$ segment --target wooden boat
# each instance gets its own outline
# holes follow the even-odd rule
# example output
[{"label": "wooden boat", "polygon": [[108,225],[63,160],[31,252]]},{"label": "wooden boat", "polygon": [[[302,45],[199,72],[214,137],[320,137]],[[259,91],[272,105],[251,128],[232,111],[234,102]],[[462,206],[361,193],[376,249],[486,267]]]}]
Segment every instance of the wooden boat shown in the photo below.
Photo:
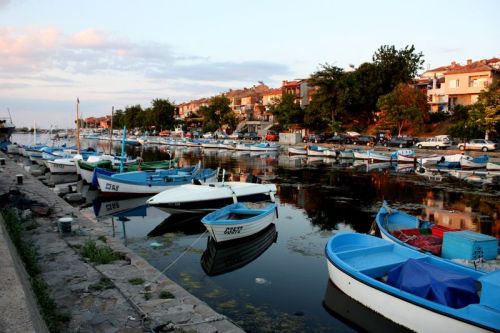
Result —
[{"label": "wooden boat", "polygon": [[462,169],[479,169],[486,168],[486,165],[489,159],[488,155],[484,155],[476,157],[469,156],[463,155],[460,161],[460,164]]},{"label": "wooden boat", "polygon": [[328,157],[333,157],[339,159],[355,159],[353,150],[349,149],[343,149],[331,148],[324,152],[324,155]]},{"label": "wooden boat", "polygon": [[201,257],[201,265],[206,274],[210,276],[214,276],[233,271],[242,267],[257,259],[263,253],[277,240],[278,235],[275,224],[271,223],[270,225],[252,236],[241,238],[234,242],[217,243],[213,238],[207,237],[207,246]]},{"label": "wooden boat", "polygon": [[365,234],[349,233],[338,233],[329,240],[325,249],[330,280],[346,294],[357,301],[393,321],[417,332],[480,332],[497,331],[500,326],[500,271],[486,273],[474,270],[437,257],[422,253],[415,250],[389,241]]},{"label": "wooden boat", "polygon": [[447,168],[460,168],[460,161],[464,155],[463,154],[441,155],[435,154],[429,156],[418,159],[417,160],[419,164],[426,167]]},{"label": "wooden boat", "polygon": [[[384,201],[383,205],[379,210],[376,216],[375,221],[380,232],[382,238],[411,248],[415,250],[425,251],[437,256],[444,256],[459,262],[466,266],[474,266],[478,269],[483,270],[494,270],[500,268],[499,261],[496,259],[498,251],[498,240],[494,237],[468,231],[463,231],[464,235],[460,239],[462,251],[455,249],[454,237],[450,237],[453,235],[444,235],[448,232],[456,232],[459,230],[449,228],[418,219],[418,217],[411,215],[388,206],[387,202]],[[471,251],[466,253],[465,249],[470,246]],[[458,238],[462,234],[456,234]]]},{"label": "wooden boat", "polygon": [[268,203],[265,205],[240,202],[236,202],[212,212],[203,217],[201,221],[209,232],[211,237],[218,243],[246,237],[256,234],[271,224],[278,215],[276,203]]},{"label": "wooden boat", "polygon": [[216,174],[215,170],[209,169],[200,169],[195,167],[188,171],[184,168],[152,171],[134,171],[107,175],[103,173],[96,173],[96,175],[100,191],[104,193],[141,194],[156,194],[166,190],[170,190],[180,185],[191,183],[195,178],[201,182],[213,182],[216,178]]},{"label": "wooden boat", "polygon": [[486,169],[492,171],[500,171],[500,161],[488,161],[486,165]]},{"label": "wooden boat", "polygon": [[307,155],[307,150],[305,148],[299,147],[288,147],[288,154],[291,155]]},{"label": "wooden boat", "polygon": [[401,149],[397,150],[397,162],[400,163],[415,163],[416,161],[416,151],[412,149]]},{"label": "wooden boat", "polygon": [[162,192],[154,196],[146,202],[150,205],[156,207],[170,213],[175,212],[192,212],[192,213],[212,211],[230,204],[236,201],[241,202],[253,202],[269,200],[274,201],[274,195],[276,192],[276,184],[270,184],[249,183],[241,182],[213,182],[215,183],[195,184],[190,184],[182,185],[171,190]]}]

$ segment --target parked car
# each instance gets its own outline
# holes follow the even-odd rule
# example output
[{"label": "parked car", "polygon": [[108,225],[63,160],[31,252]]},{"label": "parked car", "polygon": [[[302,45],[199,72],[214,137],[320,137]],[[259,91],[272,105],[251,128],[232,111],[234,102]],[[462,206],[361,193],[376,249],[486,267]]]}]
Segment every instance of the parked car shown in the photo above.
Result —
[{"label": "parked car", "polygon": [[346,144],[351,144],[352,142],[352,137],[345,134],[337,134],[339,135],[334,135],[330,137],[329,137],[324,141],[327,143]]},{"label": "parked car", "polygon": [[206,139],[212,139],[213,137],[213,133],[211,132],[207,132],[203,134],[202,137]]},{"label": "parked car", "polygon": [[261,139],[257,134],[256,132],[246,132],[244,133],[243,134],[243,139],[246,140],[251,140],[256,141]]},{"label": "parked car", "polygon": [[231,134],[227,136],[231,139],[239,140],[243,139],[244,134],[242,132],[238,132],[236,131]]},{"label": "parked car", "polygon": [[316,143],[321,143],[325,142],[325,136],[321,134],[308,134],[303,137],[303,142]]},{"label": "parked car", "polygon": [[381,144],[386,147],[391,147],[408,148],[413,146],[415,142],[415,138],[409,137],[393,137],[389,140],[387,140],[381,141]]},{"label": "parked car", "polygon": [[374,136],[366,135],[358,135],[360,136],[356,136],[352,137],[352,144],[357,145],[375,145],[377,141],[377,140]]},{"label": "parked car", "polygon": [[434,137],[428,138],[422,141],[420,141],[415,144],[417,148],[421,149],[422,148],[427,148],[444,149],[449,148],[451,145],[450,139],[446,136],[438,136]]},{"label": "parked car", "polygon": [[498,145],[492,141],[483,139],[472,139],[470,141],[458,144],[458,148],[463,151],[466,150],[479,150],[484,152],[497,150],[498,146]]},{"label": "parked car", "polygon": [[274,131],[270,131],[266,134],[265,139],[267,141],[279,141],[279,133]]}]

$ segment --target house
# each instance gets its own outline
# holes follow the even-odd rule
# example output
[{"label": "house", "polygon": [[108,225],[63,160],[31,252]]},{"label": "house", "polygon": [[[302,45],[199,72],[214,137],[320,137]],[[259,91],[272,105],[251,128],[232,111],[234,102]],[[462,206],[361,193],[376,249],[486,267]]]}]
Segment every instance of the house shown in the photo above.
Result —
[{"label": "house", "polygon": [[308,84],[307,80],[301,79],[302,80],[286,81],[287,80],[282,81],[282,94],[290,94],[295,96],[295,102],[304,108],[308,105],[311,99],[311,88]]},{"label": "house", "polygon": [[456,105],[470,105],[476,103],[480,93],[484,90],[493,82],[500,78],[500,59],[494,58],[473,62],[470,58],[465,65],[461,65],[453,61],[449,66],[444,66],[427,71],[423,73],[418,81],[421,84],[427,80],[427,93],[429,106],[431,112],[442,111],[452,111]]}]

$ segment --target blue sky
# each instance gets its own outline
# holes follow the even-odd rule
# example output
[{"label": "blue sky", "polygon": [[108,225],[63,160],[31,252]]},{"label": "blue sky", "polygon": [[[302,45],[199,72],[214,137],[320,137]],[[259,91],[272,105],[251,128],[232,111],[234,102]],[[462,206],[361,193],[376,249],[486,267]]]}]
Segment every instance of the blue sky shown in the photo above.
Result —
[{"label": "blue sky", "polygon": [[373,54],[381,45],[395,45],[398,49],[414,43],[417,51],[424,53],[425,67],[438,67],[454,61],[463,63],[468,59],[476,60],[500,56],[500,0],[412,1],[382,0],[378,1],[268,0],[239,1],[235,0],[149,0],[139,1],[117,0],[89,0],[83,1],[61,0],[0,0],[0,117],[6,116],[8,107],[16,125],[32,127],[35,120],[40,127],[57,126],[61,128],[73,126],[76,96],[80,98],[80,109],[84,117],[110,114],[113,105],[116,109],[137,104],[147,107],[154,98],[167,98],[174,102],[182,102],[201,97],[208,97],[233,88],[249,87],[261,81],[272,87],[280,87],[281,81],[307,77],[325,63],[343,67],[370,61]]}]

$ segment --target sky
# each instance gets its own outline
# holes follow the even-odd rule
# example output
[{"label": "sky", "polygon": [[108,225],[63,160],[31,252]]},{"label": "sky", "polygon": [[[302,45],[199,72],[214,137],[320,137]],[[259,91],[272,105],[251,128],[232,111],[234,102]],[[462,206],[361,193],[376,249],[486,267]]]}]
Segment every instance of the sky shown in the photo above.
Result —
[{"label": "sky", "polygon": [[76,98],[80,100],[79,111],[83,117],[110,115],[112,110],[139,104],[144,108],[149,107],[153,99],[159,98],[178,103],[215,95],[231,89],[250,87],[261,81],[273,88],[281,87],[281,81],[306,78],[326,63],[343,68],[372,61],[373,54],[381,45],[393,45],[399,50],[410,44],[424,54],[424,69],[446,65],[454,61],[464,64],[467,59],[478,60],[500,56],[500,0],[424,0],[416,1],[392,0],[366,1],[356,0],[254,0],[250,1],[230,0],[84,0],[0,0],[0,117],[7,117],[9,110],[16,127],[43,127],[72,128],[76,117]]}]

